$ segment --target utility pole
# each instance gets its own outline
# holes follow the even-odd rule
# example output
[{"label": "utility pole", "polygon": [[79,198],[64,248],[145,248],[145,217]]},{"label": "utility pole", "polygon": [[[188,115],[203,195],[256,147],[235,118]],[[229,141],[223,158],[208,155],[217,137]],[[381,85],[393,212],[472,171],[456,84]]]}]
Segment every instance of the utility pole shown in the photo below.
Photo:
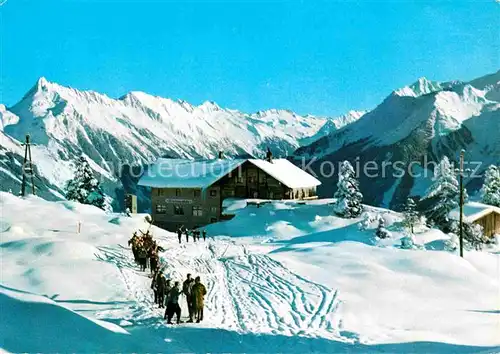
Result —
[{"label": "utility pole", "polygon": [[460,167],[459,172],[460,194],[460,199],[459,204],[460,208],[459,225],[459,232],[460,252],[460,257],[464,258],[463,257],[463,207],[464,201],[463,184],[464,162],[464,156],[465,150],[462,149],[460,155]]},{"label": "utility pole", "polygon": [[22,168],[22,173],[21,196],[25,197],[26,193],[26,178],[28,173],[30,178],[32,187],[32,195],[36,195],[35,189],[34,178],[34,173],[32,161],[30,138],[30,135],[26,135],[26,141],[23,145],[25,146],[25,151],[24,160]]}]

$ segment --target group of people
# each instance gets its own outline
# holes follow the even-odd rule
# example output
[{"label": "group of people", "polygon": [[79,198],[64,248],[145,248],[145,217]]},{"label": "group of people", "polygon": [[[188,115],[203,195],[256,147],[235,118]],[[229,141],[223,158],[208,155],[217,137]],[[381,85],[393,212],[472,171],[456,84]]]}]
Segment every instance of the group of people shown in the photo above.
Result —
[{"label": "group of people", "polygon": [[181,308],[178,300],[183,293],[185,295],[189,314],[188,324],[195,321],[198,323],[203,320],[204,296],[206,295],[206,287],[202,284],[199,276],[193,279],[189,273],[183,284],[181,290],[179,281],[175,281],[172,287],[171,280],[166,278],[162,271],[158,270],[154,275],[151,285],[154,293],[155,304],[159,304],[159,308],[165,308],[164,320],[165,318],[168,324],[172,324],[172,320],[175,314],[177,324],[181,323]]},{"label": "group of people", "polygon": [[181,227],[177,229],[177,234],[179,242],[180,244],[182,241],[182,235],[184,235],[187,243],[189,240],[190,235],[195,243],[198,239],[198,241],[200,240],[200,236],[202,236],[204,241],[206,240],[207,235],[207,231],[205,230],[199,231],[201,230],[196,229],[190,230],[186,228],[181,226]]},{"label": "group of people", "polygon": [[128,245],[131,246],[133,254],[135,261],[140,265],[141,271],[145,271],[149,265],[152,274],[154,273],[160,265],[159,252],[164,251],[162,247],[157,244],[149,230],[144,233],[140,230],[138,231],[142,234],[139,236],[136,230],[133,234],[132,238],[128,241]]},{"label": "group of people", "polygon": [[[207,292],[205,285],[202,284],[199,276],[193,279],[189,273],[182,285],[182,290],[179,281],[175,281],[172,286],[172,280],[166,278],[161,268],[159,253],[165,250],[153,239],[152,235],[148,230],[144,233],[140,231],[140,237],[136,231],[128,242],[131,247],[135,261],[139,264],[141,271],[145,271],[149,265],[152,275],[152,281],[151,285],[154,295],[154,302],[161,308],[165,308],[164,320],[165,318],[168,324],[172,324],[172,320],[176,315],[176,324],[181,323],[181,309],[179,302],[181,295],[185,295],[189,316],[188,323],[196,321],[199,324],[203,319],[204,298]],[[190,233],[195,241],[199,240],[200,234],[199,230],[188,231],[179,229],[180,231],[179,242],[181,242],[181,237],[184,231],[187,243]],[[205,241],[206,237],[205,229],[202,234]]]}]

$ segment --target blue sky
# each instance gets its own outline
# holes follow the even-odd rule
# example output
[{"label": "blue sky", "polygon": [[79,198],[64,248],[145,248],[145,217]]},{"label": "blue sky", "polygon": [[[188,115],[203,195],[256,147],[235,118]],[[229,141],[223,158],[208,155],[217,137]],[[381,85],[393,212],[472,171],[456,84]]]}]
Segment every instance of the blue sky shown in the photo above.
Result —
[{"label": "blue sky", "polygon": [[80,89],[90,89],[118,97],[134,89],[166,97],[183,99],[197,105],[208,99],[216,101],[219,105],[248,112],[271,108],[287,108],[303,114],[336,115],[352,109],[372,108],[394,89],[411,83],[421,76],[436,80],[469,79],[500,69],[500,5],[493,0],[456,1],[380,1],[259,1],[194,1],[190,2],[125,0],[121,1],[34,1],[9,0],[0,7],[1,89],[0,102],[9,106],[18,101],[41,75],[49,80]]}]

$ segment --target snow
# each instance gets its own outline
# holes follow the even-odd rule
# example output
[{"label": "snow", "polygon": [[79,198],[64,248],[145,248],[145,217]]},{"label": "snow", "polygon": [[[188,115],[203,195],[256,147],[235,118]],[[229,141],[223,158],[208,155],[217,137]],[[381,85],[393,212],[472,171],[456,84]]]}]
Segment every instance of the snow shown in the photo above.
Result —
[{"label": "snow", "polygon": [[233,171],[247,161],[256,166],[277,180],[290,188],[307,188],[314,187],[320,184],[318,180],[290,162],[285,159],[273,159],[271,163],[266,160],[254,159],[227,159],[205,160],[169,159],[158,159],[140,179],[138,185],[159,188],[207,188],[224,176]]},{"label": "snow", "polygon": [[[0,305],[3,310],[0,325],[0,342],[4,351],[15,352],[294,352],[494,352],[499,350],[498,327],[499,253],[466,251],[463,259],[452,253],[435,250],[401,250],[396,246],[403,234],[400,228],[401,215],[387,210],[365,206],[366,213],[383,214],[392,237],[380,244],[373,236],[374,229],[360,230],[358,224],[362,218],[342,219],[332,215],[332,200],[316,200],[304,204],[292,201],[267,203],[257,207],[240,200],[226,201],[226,208],[236,214],[232,220],[208,225],[208,241],[179,245],[175,234],[152,227],[154,238],[167,250],[161,255],[167,277],[180,281],[189,272],[200,276],[207,289],[205,320],[202,324],[168,326],[162,319],[162,312],[153,307],[149,278],[135,266],[127,242],[133,230],[146,228],[143,215],[135,215],[131,218],[105,213],[96,207],[69,202],[49,202],[36,197],[21,198],[0,192],[2,277],[0,288]],[[416,230],[416,242],[424,245],[445,238],[439,230]],[[185,299],[181,298],[182,311],[186,314]],[[79,221],[82,225],[81,233],[76,232]]]},{"label": "snow", "polygon": [[[469,202],[464,204],[463,211],[464,221],[470,223],[476,221],[486,215],[493,212],[500,215],[500,208],[493,206],[477,202]],[[459,207],[452,210],[449,214],[449,218],[453,220],[459,220],[460,216],[460,209]]]},{"label": "snow", "polygon": [[289,188],[305,188],[316,187],[322,183],[317,179],[298,167],[286,159],[272,159],[272,162],[261,159],[251,159],[247,160]]},{"label": "snow", "polygon": [[205,160],[169,159],[158,159],[139,180],[138,185],[159,188],[207,188],[224,176],[235,169],[247,160],[241,159],[227,159]]}]

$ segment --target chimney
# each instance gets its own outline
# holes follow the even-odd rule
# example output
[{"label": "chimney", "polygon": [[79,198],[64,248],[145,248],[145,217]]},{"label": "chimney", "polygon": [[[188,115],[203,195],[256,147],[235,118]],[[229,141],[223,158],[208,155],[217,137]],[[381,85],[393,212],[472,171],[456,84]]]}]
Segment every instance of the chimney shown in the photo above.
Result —
[{"label": "chimney", "polygon": [[271,163],[272,163],[272,153],[269,148],[268,146],[266,154],[266,160]]},{"label": "chimney", "polygon": [[223,159],[223,151],[219,151],[218,154],[218,159]]}]

